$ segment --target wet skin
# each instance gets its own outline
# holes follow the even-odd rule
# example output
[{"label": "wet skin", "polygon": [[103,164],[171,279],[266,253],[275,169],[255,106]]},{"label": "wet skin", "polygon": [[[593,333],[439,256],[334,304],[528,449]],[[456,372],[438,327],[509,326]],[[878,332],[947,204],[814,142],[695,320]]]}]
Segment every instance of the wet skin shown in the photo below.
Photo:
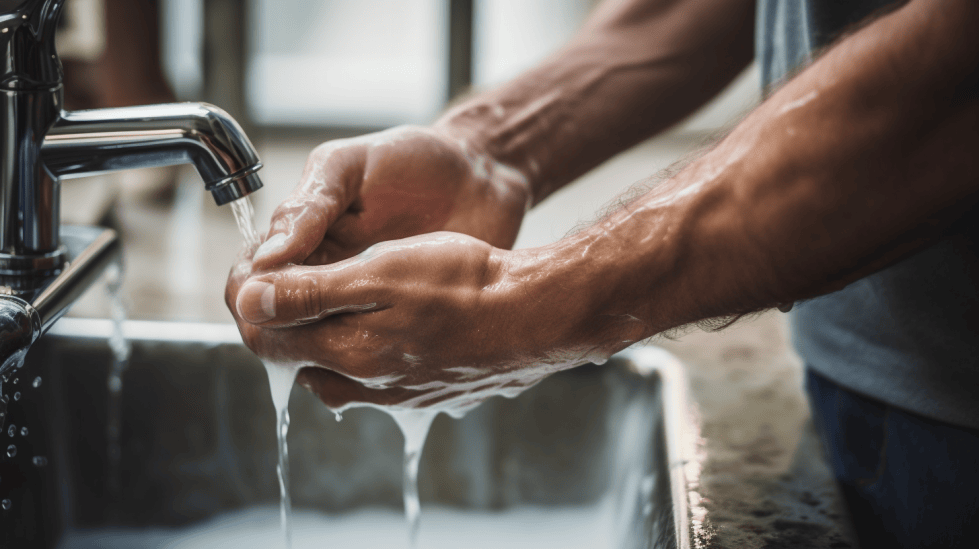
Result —
[{"label": "wet skin", "polygon": [[291,195],[273,212],[267,244],[256,253],[255,268],[264,269],[289,263],[324,264],[352,257],[376,243],[442,230],[467,234],[503,248],[513,244],[530,197],[528,183],[522,175],[501,165],[482,160],[488,157],[462,141],[426,127],[400,127],[371,135],[325,143],[311,153],[299,184]]},{"label": "wet skin", "polygon": [[[261,356],[306,365],[299,378],[332,407],[361,402],[414,406],[471,404],[504,387],[516,392],[556,370],[603,358],[644,338],[700,320],[755,311],[833,291],[928,245],[976,202],[979,185],[979,45],[972,32],[979,19],[979,2],[915,0],[853,32],[775,93],[702,158],[587,229],[546,247],[508,252],[520,218],[513,213],[523,188],[535,203],[618,150],[662,128],[703,102],[677,94],[676,89],[716,90],[750,58],[750,33],[729,26],[753,20],[752,1],[635,1],[604,4],[570,46],[524,77],[458,106],[426,132],[449,146],[432,155],[417,155],[410,139],[392,141],[382,134],[359,139],[383,144],[391,164],[374,173],[361,145],[328,145],[328,158],[313,158],[298,192],[275,214],[269,240],[279,245],[252,264],[246,257],[233,268],[226,297],[247,344]],[[408,173],[450,173],[434,166],[454,166],[457,176],[408,182],[425,199],[398,201]],[[512,200],[468,200],[488,188],[515,190]],[[369,189],[383,200],[364,200],[360,211],[350,189]],[[723,62],[713,77],[677,67],[703,68],[719,58]],[[426,208],[452,203],[453,210],[423,213]],[[365,185],[364,173],[388,174]],[[443,233],[408,235],[443,229],[476,236]],[[307,183],[318,169],[322,184]],[[413,224],[387,223],[416,216]],[[360,215],[371,222],[340,221]]]},{"label": "wet skin", "polygon": [[[252,266],[246,257],[237,264],[229,282],[228,299],[238,301],[232,308],[247,344],[263,358],[277,364],[312,366],[299,372],[299,383],[312,387],[328,405],[337,410],[354,401],[414,407],[439,403],[457,409],[466,407],[491,394],[526,388],[543,377],[543,370],[527,371],[524,367],[529,360],[536,363],[554,362],[554,358],[540,354],[536,345],[499,345],[499,334],[516,343],[531,329],[522,318],[512,318],[507,290],[492,288],[508,278],[504,252],[474,238],[456,233],[443,232],[382,243],[353,258],[323,266],[290,266],[265,271],[262,275],[248,279]],[[275,295],[275,318],[256,326],[242,320],[239,309],[247,318],[265,314],[263,310],[249,310],[249,301],[261,302],[261,295],[271,287]],[[250,301],[248,292],[257,292],[259,297]],[[350,306],[363,312],[348,313]],[[247,287],[238,287],[248,278]]]}]

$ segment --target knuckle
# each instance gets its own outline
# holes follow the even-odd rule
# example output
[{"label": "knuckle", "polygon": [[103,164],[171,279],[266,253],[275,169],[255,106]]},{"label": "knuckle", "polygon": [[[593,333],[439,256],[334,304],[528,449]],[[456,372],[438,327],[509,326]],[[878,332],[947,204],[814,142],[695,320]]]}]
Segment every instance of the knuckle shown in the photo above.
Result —
[{"label": "knuckle", "polygon": [[332,191],[332,189],[326,188],[324,191],[307,197],[307,204],[311,207],[310,214],[316,214],[322,212],[328,209],[334,208],[339,205],[339,201]]},{"label": "knuckle", "polygon": [[285,217],[292,218],[311,215],[315,216],[334,206],[339,200],[324,193],[330,189],[315,190],[306,189],[302,191],[294,193],[290,196],[277,207],[275,211],[274,217]]},{"label": "knuckle", "polygon": [[297,312],[301,319],[310,319],[318,317],[323,312],[323,298],[321,286],[317,277],[305,276],[300,279],[298,295],[296,297],[296,302]]},{"label": "knuckle", "polygon": [[317,145],[310,153],[309,158],[311,161],[320,162],[327,160],[337,150],[343,146],[344,142],[343,140],[331,140]]},{"label": "knuckle", "polygon": [[316,173],[321,171],[329,165],[339,162],[342,163],[346,159],[351,159],[350,155],[357,147],[356,143],[349,139],[337,139],[322,143],[314,148],[310,153],[307,159],[306,169],[311,173]]},{"label": "knuckle", "polygon": [[304,192],[297,192],[290,196],[279,205],[275,211],[275,214],[279,216],[290,216],[302,211],[307,207],[313,198],[314,195]]}]

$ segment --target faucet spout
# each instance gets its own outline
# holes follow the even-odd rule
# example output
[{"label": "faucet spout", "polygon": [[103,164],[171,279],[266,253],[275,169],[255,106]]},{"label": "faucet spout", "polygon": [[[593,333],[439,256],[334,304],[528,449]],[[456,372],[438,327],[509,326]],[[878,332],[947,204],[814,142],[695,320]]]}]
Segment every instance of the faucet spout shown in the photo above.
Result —
[{"label": "faucet spout", "polygon": [[0,159],[0,374],[17,364],[33,342],[75,302],[121,254],[119,240],[112,230],[60,227],[61,179],[138,168],[190,163],[195,166],[219,206],[250,194],[263,186],[256,172],[262,167],[255,149],[238,124],[223,110],[200,102],[69,112],[63,109],[62,66],[55,47],[55,32],[66,0],[0,0]]},{"label": "faucet spout", "polygon": [[201,103],[170,104],[70,112],[64,112],[47,133],[41,149],[41,160],[55,178],[64,179],[137,168],[169,166],[179,164],[193,164],[219,206],[252,193],[263,186],[256,173],[262,165],[253,146],[239,125],[224,111],[212,105]]}]

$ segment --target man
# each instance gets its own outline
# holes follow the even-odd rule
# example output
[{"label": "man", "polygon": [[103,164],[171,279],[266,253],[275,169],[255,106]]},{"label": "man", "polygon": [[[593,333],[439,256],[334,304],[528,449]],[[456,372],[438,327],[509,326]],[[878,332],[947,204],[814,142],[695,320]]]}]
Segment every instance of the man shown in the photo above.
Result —
[{"label": "man", "polygon": [[[298,189],[275,212],[266,243],[233,269],[226,296],[247,344],[264,358],[306,366],[299,380],[334,408],[352,402],[465,407],[500,389],[518,390],[559,369],[603,359],[635,342],[680,326],[798,303],[793,321],[797,346],[807,363],[812,406],[865,546],[975,546],[979,483],[979,384],[974,206],[979,188],[979,46],[979,3],[972,0],[915,0],[880,11],[881,1],[821,2],[752,0],[625,0],[604,3],[570,44],[535,69],[499,89],[475,96],[426,128],[403,128],[326,144],[313,151]],[[543,248],[509,251],[525,210],[605,159],[676,122],[707,101],[751,61],[755,31],[767,89],[782,85],[713,149],[673,176],[588,228]]]}]

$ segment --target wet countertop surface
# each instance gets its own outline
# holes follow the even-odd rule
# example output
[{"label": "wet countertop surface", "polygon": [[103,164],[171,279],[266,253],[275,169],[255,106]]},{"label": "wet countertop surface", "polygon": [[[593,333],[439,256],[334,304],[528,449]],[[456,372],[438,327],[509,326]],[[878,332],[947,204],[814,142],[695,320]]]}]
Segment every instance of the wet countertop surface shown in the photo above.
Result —
[{"label": "wet countertop surface", "polygon": [[[744,321],[717,333],[691,332],[678,339],[654,341],[679,357],[686,367],[691,398],[700,432],[698,443],[699,473],[692,479],[690,499],[694,513],[695,547],[722,548],[834,548],[857,547],[813,427],[802,386],[802,366],[789,347],[785,315],[773,311]],[[241,243],[230,210],[216,207],[191,169],[173,172],[153,171],[65,183],[64,211],[68,220],[78,223],[108,222],[119,230],[123,240],[126,266],[124,298],[132,319],[232,322],[223,302],[224,280]],[[589,219],[622,190],[665,167],[704,140],[700,135],[669,135],[641,145],[616,158],[529,213],[516,247],[535,246],[556,240],[581,221]],[[259,229],[263,230],[273,208],[294,188],[309,150],[328,136],[255,139],[266,166],[261,175],[267,187],[254,196]],[[70,314],[85,317],[108,317],[110,308],[104,291],[97,287],[79,302]],[[175,176],[177,183],[172,192],[159,192],[152,180]]]},{"label": "wet countertop surface", "polygon": [[786,315],[772,311],[715,333],[691,332],[678,340],[655,342],[677,355],[686,367],[694,416],[700,428],[699,452],[700,456],[699,478],[690,479],[695,517],[698,505],[707,514],[705,524],[695,524],[694,546],[712,548],[837,548],[858,547],[812,422],[803,387],[803,370],[800,361],[789,348]]}]

